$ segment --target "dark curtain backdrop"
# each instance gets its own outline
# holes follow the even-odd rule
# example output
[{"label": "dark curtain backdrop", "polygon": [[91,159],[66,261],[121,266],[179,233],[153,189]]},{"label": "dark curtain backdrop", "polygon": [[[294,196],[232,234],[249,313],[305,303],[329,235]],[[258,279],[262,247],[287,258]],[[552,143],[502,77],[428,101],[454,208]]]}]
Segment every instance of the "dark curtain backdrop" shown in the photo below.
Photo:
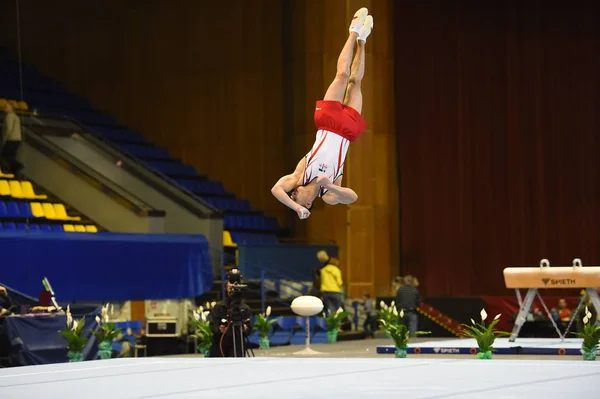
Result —
[{"label": "dark curtain backdrop", "polygon": [[580,257],[586,265],[599,264],[600,191],[597,154],[598,146],[599,36],[599,15],[593,2],[513,1],[414,1],[397,1],[395,8],[395,39],[396,102],[401,180],[402,270],[419,277],[423,291],[428,295],[489,295],[506,294],[502,272],[505,266],[537,266],[541,258],[548,258],[553,265],[570,265],[573,258]]}]

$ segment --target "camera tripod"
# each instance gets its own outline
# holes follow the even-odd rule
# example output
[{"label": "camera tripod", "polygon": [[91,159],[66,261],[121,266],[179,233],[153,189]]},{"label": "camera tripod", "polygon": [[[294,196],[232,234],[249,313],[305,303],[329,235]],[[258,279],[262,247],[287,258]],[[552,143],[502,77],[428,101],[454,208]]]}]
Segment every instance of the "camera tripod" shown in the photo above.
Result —
[{"label": "camera tripod", "polygon": [[230,311],[230,316],[232,332],[233,340],[233,347],[234,357],[238,357],[238,346],[240,349],[241,357],[250,357],[248,348],[246,340],[244,337],[244,323],[242,319],[242,314],[238,304],[237,307],[234,303]]}]

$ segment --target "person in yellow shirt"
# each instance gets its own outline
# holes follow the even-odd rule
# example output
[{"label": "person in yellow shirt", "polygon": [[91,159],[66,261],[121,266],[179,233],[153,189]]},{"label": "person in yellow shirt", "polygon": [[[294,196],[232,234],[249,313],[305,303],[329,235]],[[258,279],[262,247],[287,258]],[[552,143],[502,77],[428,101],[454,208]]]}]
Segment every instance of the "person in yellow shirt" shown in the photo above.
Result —
[{"label": "person in yellow shirt", "polygon": [[324,307],[328,315],[329,314],[334,313],[341,307],[343,307],[343,296],[342,289],[343,283],[342,274],[339,265],[339,260],[336,258],[330,258],[325,266],[321,270],[321,288],[323,299]]}]

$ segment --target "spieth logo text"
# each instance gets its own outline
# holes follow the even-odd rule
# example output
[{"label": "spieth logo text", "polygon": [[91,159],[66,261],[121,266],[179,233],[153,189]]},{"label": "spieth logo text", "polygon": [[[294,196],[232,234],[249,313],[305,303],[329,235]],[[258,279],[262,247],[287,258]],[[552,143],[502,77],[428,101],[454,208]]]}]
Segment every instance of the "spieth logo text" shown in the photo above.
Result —
[{"label": "spieth logo text", "polygon": [[571,278],[557,279],[544,278],[540,280],[544,283],[545,286],[557,286],[555,285],[564,286],[575,286],[576,284],[576,279]]}]

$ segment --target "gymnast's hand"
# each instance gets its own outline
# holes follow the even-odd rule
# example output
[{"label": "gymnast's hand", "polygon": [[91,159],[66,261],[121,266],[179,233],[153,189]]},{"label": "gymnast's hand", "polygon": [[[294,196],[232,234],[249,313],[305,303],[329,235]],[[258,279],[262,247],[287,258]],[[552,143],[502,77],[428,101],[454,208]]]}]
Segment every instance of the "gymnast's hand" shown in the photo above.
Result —
[{"label": "gymnast's hand", "polygon": [[309,217],[310,215],[310,211],[304,207],[302,206],[301,206],[297,209],[297,213],[300,219],[305,219]]},{"label": "gymnast's hand", "polygon": [[322,175],[317,178],[317,185],[325,187],[327,187],[332,184],[331,180],[326,176],[324,175]]}]

